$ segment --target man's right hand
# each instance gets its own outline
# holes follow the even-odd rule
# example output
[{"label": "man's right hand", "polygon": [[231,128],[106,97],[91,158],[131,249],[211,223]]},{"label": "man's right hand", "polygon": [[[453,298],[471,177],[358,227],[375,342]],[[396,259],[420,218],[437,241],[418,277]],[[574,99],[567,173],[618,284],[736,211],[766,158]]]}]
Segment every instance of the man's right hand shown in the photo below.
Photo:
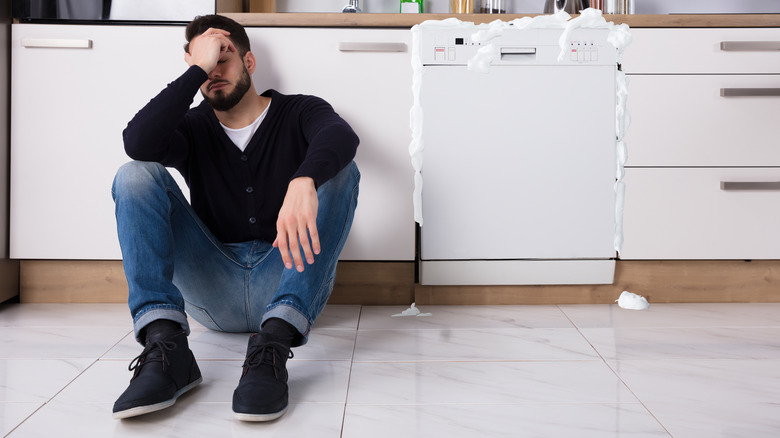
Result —
[{"label": "man's right hand", "polygon": [[210,73],[216,66],[219,60],[228,52],[236,52],[236,49],[229,37],[230,33],[221,29],[210,28],[202,34],[192,39],[189,45],[189,53],[185,53],[185,60],[189,66],[196,65],[201,67],[206,73]]}]

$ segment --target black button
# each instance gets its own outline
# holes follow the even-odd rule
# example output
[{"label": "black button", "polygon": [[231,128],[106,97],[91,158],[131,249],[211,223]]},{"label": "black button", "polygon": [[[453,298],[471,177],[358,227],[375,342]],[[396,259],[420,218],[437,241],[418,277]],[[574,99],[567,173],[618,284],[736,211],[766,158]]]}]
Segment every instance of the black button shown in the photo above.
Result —
[{"label": "black button", "polygon": [[251,187],[247,187],[246,190],[247,193],[252,193],[253,191],[253,187],[249,186]]},{"label": "black button", "polygon": [[248,159],[249,158],[245,155],[242,155],[241,158],[242,161],[247,161]]},{"label": "black button", "polygon": [[256,223],[256,218],[254,217],[250,217],[249,220],[250,223],[252,224]]}]

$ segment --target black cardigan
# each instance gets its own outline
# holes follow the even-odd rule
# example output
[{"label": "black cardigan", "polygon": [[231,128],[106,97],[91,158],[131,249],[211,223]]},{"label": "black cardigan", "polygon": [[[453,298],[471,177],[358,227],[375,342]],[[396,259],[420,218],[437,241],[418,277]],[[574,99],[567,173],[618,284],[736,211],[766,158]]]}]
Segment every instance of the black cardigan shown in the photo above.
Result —
[{"label": "black cardigan", "polygon": [[208,76],[200,67],[193,66],[165,88],[135,115],[123,132],[126,153],[134,160],[158,162],[168,167],[174,167],[182,174],[189,188],[192,207],[211,232],[224,243],[243,242],[257,239],[273,241],[276,235],[276,220],[290,180],[300,176],[312,177],[317,187],[333,177],[354,158],[359,140],[353,130],[324,100],[313,96],[281,94],[272,89],[262,94],[272,99],[267,115],[243,152],[231,142],[212,110],[205,101],[190,110],[193,98]]}]

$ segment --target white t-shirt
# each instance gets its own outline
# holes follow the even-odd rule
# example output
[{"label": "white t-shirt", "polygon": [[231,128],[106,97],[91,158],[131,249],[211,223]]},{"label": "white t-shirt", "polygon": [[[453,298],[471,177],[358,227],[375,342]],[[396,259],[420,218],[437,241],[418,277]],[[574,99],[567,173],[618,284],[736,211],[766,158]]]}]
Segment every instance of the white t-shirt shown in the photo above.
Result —
[{"label": "white t-shirt", "polygon": [[255,121],[245,127],[236,129],[229,128],[220,122],[220,124],[233,143],[243,152],[265,117],[270,106],[270,101],[263,112],[259,115]]}]

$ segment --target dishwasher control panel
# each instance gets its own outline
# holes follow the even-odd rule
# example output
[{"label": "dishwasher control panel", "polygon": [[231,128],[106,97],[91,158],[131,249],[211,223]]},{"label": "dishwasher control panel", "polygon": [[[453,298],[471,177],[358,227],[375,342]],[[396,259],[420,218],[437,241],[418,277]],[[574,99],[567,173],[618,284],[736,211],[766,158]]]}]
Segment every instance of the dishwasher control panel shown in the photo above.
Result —
[{"label": "dishwasher control panel", "polygon": [[479,38],[480,32],[474,29],[455,28],[427,30],[421,36],[421,56],[423,65],[467,65],[470,60],[478,56],[492,56],[491,65],[562,65],[571,64],[614,65],[616,61],[616,49],[607,41],[608,29],[576,29],[572,31],[565,46],[565,56],[559,61],[562,48],[560,44],[562,29],[506,29],[498,36],[489,39]]}]

